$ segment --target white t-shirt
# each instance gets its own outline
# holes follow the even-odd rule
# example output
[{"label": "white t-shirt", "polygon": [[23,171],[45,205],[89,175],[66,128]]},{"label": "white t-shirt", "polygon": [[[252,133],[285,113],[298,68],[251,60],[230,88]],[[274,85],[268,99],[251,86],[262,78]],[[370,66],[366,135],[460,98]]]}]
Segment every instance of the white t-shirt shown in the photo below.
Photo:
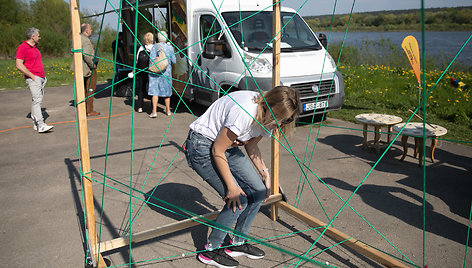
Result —
[{"label": "white t-shirt", "polygon": [[194,131],[214,141],[222,128],[226,127],[236,134],[238,138],[237,139],[244,142],[249,140],[252,138],[262,136],[267,137],[271,135],[260,126],[257,122],[253,123],[257,112],[258,103],[254,102],[254,98],[259,96],[259,93],[251,91],[235,91],[219,99],[210,106],[205,113],[190,125],[190,128]]}]

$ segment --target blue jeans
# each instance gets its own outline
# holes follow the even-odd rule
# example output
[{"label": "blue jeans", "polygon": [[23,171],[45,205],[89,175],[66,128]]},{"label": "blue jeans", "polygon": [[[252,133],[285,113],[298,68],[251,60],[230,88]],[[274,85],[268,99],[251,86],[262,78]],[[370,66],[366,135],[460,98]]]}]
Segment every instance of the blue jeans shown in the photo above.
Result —
[{"label": "blue jeans", "polygon": [[[246,197],[241,195],[240,198],[242,209],[235,212],[230,208],[225,205],[219,214],[216,220],[217,223],[230,229],[236,222],[235,230],[247,236],[252,223],[260,208],[260,207],[266,196],[266,189],[264,184],[249,160],[239,148],[235,147],[227,150],[225,154],[229,164],[230,170],[237,185],[246,193]],[[189,166],[197,172],[211,187],[215,189],[223,199],[226,195],[227,189],[223,179],[220,175],[214,162],[211,152],[213,141],[196,132],[190,130],[186,143],[186,155]],[[209,236],[208,241],[207,249],[213,249],[221,246],[228,232],[213,228]],[[244,238],[236,236],[233,239],[233,244],[239,244],[244,242]]]}]

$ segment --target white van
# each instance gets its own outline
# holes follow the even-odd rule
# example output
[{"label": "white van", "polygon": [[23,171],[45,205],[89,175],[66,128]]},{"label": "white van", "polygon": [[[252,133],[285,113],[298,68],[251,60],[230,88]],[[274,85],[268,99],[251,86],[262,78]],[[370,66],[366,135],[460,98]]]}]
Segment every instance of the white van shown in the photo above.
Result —
[{"label": "white van", "polygon": [[[177,63],[173,67],[173,85],[177,92],[186,98],[205,105],[209,105],[225,93],[236,90],[269,90],[272,86],[272,0],[175,0],[169,1],[145,0],[138,3],[140,12],[150,21],[155,22],[157,16],[165,17],[165,25],[177,56]],[[297,89],[300,93],[302,105],[301,117],[340,109],[344,101],[344,83],[342,75],[336,71],[335,62],[306,23],[293,9],[281,7],[281,36],[280,75],[281,84]],[[127,47],[131,58],[134,50],[134,34],[127,29],[134,29],[135,7],[130,6],[127,1],[123,1],[122,16],[127,27],[122,26]],[[138,38],[144,33],[142,28]],[[156,32],[151,26],[149,30]]]}]

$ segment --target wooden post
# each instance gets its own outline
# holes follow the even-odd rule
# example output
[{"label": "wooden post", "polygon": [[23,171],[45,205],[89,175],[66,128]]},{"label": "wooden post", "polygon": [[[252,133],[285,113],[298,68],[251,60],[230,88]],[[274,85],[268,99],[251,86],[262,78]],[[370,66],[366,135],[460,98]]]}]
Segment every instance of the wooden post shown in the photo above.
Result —
[{"label": "wooden post", "polygon": [[[328,227],[325,234],[330,237],[337,242],[343,242],[342,245],[349,247],[360,254],[369,258],[387,267],[399,267],[408,268],[409,266],[404,264],[390,256],[344,233],[332,227]],[[294,216],[298,219],[313,227],[323,227],[327,226],[327,224],[315,218],[299,209],[292,206],[285,202],[281,201],[277,203],[280,208]]]},{"label": "wooden post", "polygon": [[[82,174],[90,174],[91,170],[90,165],[90,160],[88,138],[87,120],[86,113],[86,105],[85,101],[77,105],[77,115],[78,125],[79,145]],[[95,222],[93,198],[92,185],[91,181],[85,177],[82,178],[84,191],[86,222],[88,233],[88,238],[91,246],[94,247],[97,243],[97,238]],[[73,52],[74,66],[74,72],[76,100],[79,101],[85,98],[84,86],[83,67],[82,53],[78,52]],[[71,0],[70,3],[73,46],[74,51],[82,49],[80,33],[80,22],[78,5],[76,0]],[[94,261],[98,260],[98,267],[106,267],[104,260],[98,252],[93,252],[94,257]]]},{"label": "wooden post", "polygon": [[[121,237],[100,243],[100,253],[110,251],[122,247],[129,245],[129,243],[137,243],[179,231],[201,224],[202,221],[214,221],[220,212],[221,211],[214,211],[197,217],[193,217],[163,226],[155,228],[145,231],[133,234],[130,241],[130,237]],[[282,197],[281,193],[276,195],[271,195],[266,201],[263,205],[267,205],[272,204],[276,202],[282,201]]]},{"label": "wooden post", "polygon": [[[280,12],[280,2],[276,0],[273,0],[273,36],[275,37],[272,48],[273,54],[272,84],[273,88],[280,85],[280,37],[279,32],[281,27]],[[278,146],[279,133],[274,131],[274,136],[271,141],[271,149],[272,153],[271,162],[271,174],[272,182],[271,180],[272,195],[279,194],[279,144]],[[271,205],[271,213],[270,217],[274,222],[277,218],[278,214],[277,206],[275,203]]]}]

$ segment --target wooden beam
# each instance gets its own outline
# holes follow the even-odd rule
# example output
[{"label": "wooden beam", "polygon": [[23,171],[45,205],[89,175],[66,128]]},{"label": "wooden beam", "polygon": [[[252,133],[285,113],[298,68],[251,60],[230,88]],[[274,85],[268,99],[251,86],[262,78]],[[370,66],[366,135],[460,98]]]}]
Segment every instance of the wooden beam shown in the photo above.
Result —
[{"label": "wooden beam", "polygon": [[[342,244],[349,247],[355,251],[387,267],[403,267],[407,268],[410,267],[402,263],[380,251],[369,246],[336,229],[330,227],[326,230],[325,234],[334,240],[338,242],[344,241]],[[282,201],[277,203],[277,206],[292,215],[301,220],[310,226],[315,227],[320,227],[327,226],[327,224],[296,208]]]},{"label": "wooden beam", "polygon": [[[85,101],[77,105],[78,134],[79,136],[79,146],[82,174],[88,174],[91,172],[90,163],[86,110],[86,104]],[[95,222],[93,198],[92,186],[92,182],[84,176],[82,178],[84,191],[86,222],[88,233],[88,238],[93,248],[97,243],[97,238]],[[78,52],[74,52],[73,55],[74,65],[75,93],[77,102],[85,98],[84,86],[83,67],[82,53]],[[73,47],[74,51],[80,50],[82,47],[80,33],[80,22],[78,5],[76,0],[70,0],[71,24]],[[98,260],[98,267],[107,267],[102,257],[98,252],[94,252],[94,261]]]},{"label": "wooden beam", "polygon": [[[280,85],[280,34],[279,34],[281,26],[280,11],[280,2],[277,0],[273,0],[273,35],[275,38],[273,42],[272,52],[273,54],[272,84],[273,88]],[[272,194],[279,194],[279,146],[278,141],[280,136],[278,131],[274,131],[271,141],[271,184]],[[272,205],[270,212],[270,218],[274,221],[277,219],[278,213],[276,205]]]},{"label": "wooden beam", "polygon": [[[219,211],[209,213],[205,214],[198,217],[194,217],[152,229],[134,234],[131,237],[131,243],[137,243],[161,236],[165,235],[199,225],[201,223],[198,221],[214,221],[219,213]],[[106,252],[112,250],[129,245],[130,241],[130,237],[121,237],[100,243],[100,253]],[[282,200],[282,194],[276,195],[271,195],[266,201],[263,205],[273,204],[274,202],[278,202]],[[98,250],[98,247],[94,247],[94,251]]]}]

